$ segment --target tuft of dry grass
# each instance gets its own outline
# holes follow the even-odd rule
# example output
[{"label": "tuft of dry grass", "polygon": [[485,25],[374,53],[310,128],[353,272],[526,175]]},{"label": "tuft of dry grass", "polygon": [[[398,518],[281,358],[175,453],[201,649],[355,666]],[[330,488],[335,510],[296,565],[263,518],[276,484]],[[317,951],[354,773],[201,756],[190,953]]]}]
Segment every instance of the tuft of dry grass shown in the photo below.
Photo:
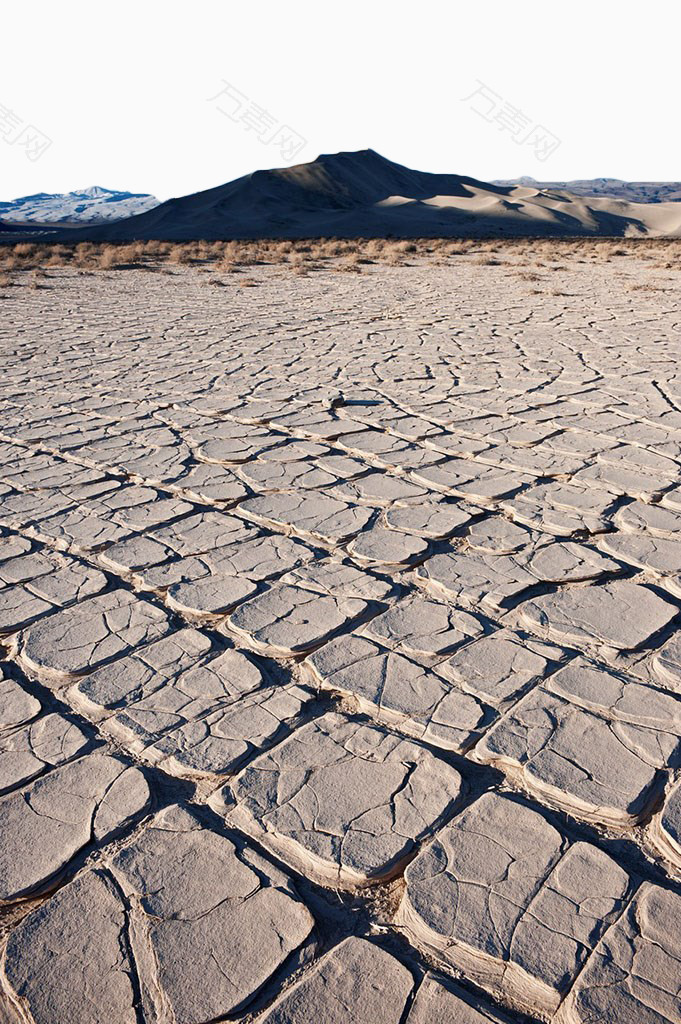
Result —
[{"label": "tuft of dry grass", "polygon": [[28,279],[28,285],[32,290],[48,287],[45,283],[45,279],[48,275],[44,269],[40,267],[36,267],[30,272],[30,276]]},{"label": "tuft of dry grass", "polygon": [[652,292],[667,291],[668,289],[662,287],[651,283],[637,283],[630,285],[628,290],[633,291],[650,291]]}]

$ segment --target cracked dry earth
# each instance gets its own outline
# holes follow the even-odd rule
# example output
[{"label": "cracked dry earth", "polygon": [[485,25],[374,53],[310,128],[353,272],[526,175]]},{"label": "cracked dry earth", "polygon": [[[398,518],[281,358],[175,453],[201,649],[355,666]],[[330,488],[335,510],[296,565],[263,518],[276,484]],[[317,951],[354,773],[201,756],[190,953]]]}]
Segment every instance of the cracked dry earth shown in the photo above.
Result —
[{"label": "cracked dry earth", "polygon": [[681,1022],[681,316],[673,289],[651,295],[626,286],[651,274],[633,254],[621,266],[576,263],[560,272],[567,294],[532,291],[505,267],[375,267],[359,276],[325,272],[301,279],[260,267],[255,288],[211,288],[196,270],[61,275],[4,303],[0,397],[0,886],[2,937],[0,1021],[40,1024],[195,1024],[223,1019],[273,1024],[473,1024],[550,1020],[566,1024]]}]

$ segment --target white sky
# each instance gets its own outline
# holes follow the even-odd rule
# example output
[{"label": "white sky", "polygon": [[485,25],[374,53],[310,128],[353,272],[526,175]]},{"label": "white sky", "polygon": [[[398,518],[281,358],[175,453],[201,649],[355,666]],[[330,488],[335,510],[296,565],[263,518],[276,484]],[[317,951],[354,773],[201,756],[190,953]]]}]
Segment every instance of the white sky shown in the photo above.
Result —
[{"label": "white sky", "polygon": [[[459,173],[486,179],[527,175],[550,180],[610,176],[633,180],[681,180],[678,133],[680,4],[650,0],[644,5],[603,0],[523,4],[485,0],[479,3],[348,0],[336,5],[312,0],[257,0],[250,2],[123,0],[104,5],[78,0],[39,0],[3,6],[0,69],[0,200],[37,192],[60,192],[93,185],[152,193],[161,199],[213,187],[255,169],[313,160],[318,154],[371,147],[391,159],[422,170]],[[299,153],[285,160],[276,144],[262,140],[238,118],[254,116],[254,103],[270,115],[269,134],[285,123],[307,141]],[[37,159],[30,160],[21,141],[31,137],[30,124],[53,141]],[[561,143],[542,161],[534,150],[538,124]],[[210,102],[225,80],[243,95],[240,108],[227,98]],[[482,84],[499,97],[467,99]],[[218,111],[219,104],[236,115],[234,121]]]}]

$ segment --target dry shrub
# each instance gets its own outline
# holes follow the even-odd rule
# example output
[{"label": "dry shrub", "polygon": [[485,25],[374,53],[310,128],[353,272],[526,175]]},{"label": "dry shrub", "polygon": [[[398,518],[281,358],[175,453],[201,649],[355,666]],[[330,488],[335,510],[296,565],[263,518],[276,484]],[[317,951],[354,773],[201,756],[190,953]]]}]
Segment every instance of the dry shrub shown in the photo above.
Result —
[{"label": "dry shrub", "polygon": [[214,254],[212,244],[206,241],[201,240],[194,244],[194,258],[200,262],[209,262],[214,258]]},{"label": "dry shrub", "polygon": [[92,261],[98,269],[105,270],[112,269],[120,265],[116,246],[103,246],[92,256]]},{"label": "dry shrub", "polygon": [[270,261],[277,263],[286,262],[290,254],[294,252],[294,242],[284,239],[282,240],[271,240],[265,243]]},{"label": "dry shrub", "polygon": [[387,240],[381,239],[371,239],[366,242],[364,249],[367,260],[380,262],[382,257],[386,254],[388,247]]},{"label": "dry shrub", "polygon": [[32,265],[39,265],[50,268],[66,267],[70,265],[73,255],[73,248],[62,244],[57,244],[53,245],[45,244],[35,254],[32,260]]},{"label": "dry shrub", "polygon": [[38,249],[37,245],[33,243],[19,243],[14,246],[14,254],[21,259],[34,257]]},{"label": "dry shrub", "polygon": [[450,259],[466,256],[465,262],[480,266],[513,265],[525,272],[537,267],[553,271],[597,264],[605,266],[615,257],[628,256],[660,270],[671,271],[678,269],[681,240],[658,239],[584,238],[436,239],[350,238],[284,239],[166,242],[154,240],[115,244],[84,242],[74,246],[62,243],[28,242],[0,245],[0,271],[7,273],[39,267],[62,267],[84,272],[141,267],[151,270],[173,265],[186,266],[193,264],[209,273],[235,273],[241,268],[258,265],[281,265],[293,274],[300,275],[329,267],[343,271],[358,272],[363,263],[393,266],[407,266],[422,258],[439,265],[446,265]]},{"label": "dry shrub", "polygon": [[222,244],[218,241],[202,241],[199,246],[199,250],[205,260],[214,261],[220,258],[222,254]]},{"label": "dry shrub", "polygon": [[96,266],[96,262],[98,250],[92,243],[87,242],[79,243],[75,248],[73,254],[73,262],[75,266],[84,269],[89,269]]},{"label": "dry shrub", "polygon": [[295,266],[301,264],[309,267],[311,265],[325,260],[325,253],[321,246],[315,244],[310,247],[309,251],[303,252],[293,251],[287,254],[282,254],[282,258],[283,262],[291,263]]},{"label": "dry shrub", "polygon": [[177,244],[173,246],[168,256],[169,262],[179,265],[186,265],[191,263],[191,256],[186,246]]},{"label": "dry shrub", "polygon": [[335,239],[325,240],[317,244],[321,246],[325,258],[329,259],[333,259],[343,255],[346,253],[346,249],[343,243],[339,240]]},{"label": "dry shrub", "polygon": [[235,259],[235,262],[242,266],[252,266],[260,261],[253,246],[251,245],[245,245]]},{"label": "dry shrub", "polygon": [[471,251],[472,243],[465,240],[448,241],[445,249],[447,256],[455,256],[467,254]]},{"label": "dry shrub", "polygon": [[239,257],[241,249],[240,243],[234,241],[230,241],[223,244],[222,254],[224,258],[234,261]]},{"label": "dry shrub", "polygon": [[335,267],[336,270],[340,272],[361,273],[361,259],[358,253],[350,253],[343,257]]},{"label": "dry shrub", "polygon": [[123,263],[138,264],[146,260],[147,254],[146,243],[142,242],[136,242],[130,244],[121,246],[119,252],[119,257]]}]

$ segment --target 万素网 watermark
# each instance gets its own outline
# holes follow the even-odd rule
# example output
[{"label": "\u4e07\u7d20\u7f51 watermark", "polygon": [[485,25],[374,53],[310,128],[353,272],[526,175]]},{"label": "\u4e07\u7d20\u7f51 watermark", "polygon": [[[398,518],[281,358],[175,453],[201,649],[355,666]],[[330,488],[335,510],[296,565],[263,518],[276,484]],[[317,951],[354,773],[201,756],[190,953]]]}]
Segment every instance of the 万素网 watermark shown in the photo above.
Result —
[{"label": "\u4e07\u7d20\u7f51 watermark", "polygon": [[529,146],[534,150],[535,158],[543,162],[548,159],[561,145],[561,140],[544,126],[534,122],[516,106],[510,103],[480,80],[477,80],[477,88],[467,96],[462,98],[462,102],[469,101],[472,110],[489,123],[495,124],[499,131],[508,132],[516,144]]},{"label": "\u4e07\u7d20\u7f51 watermark", "polygon": [[213,102],[219,112],[230,120],[241,125],[245,131],[253,132],[262,144],[276,146],[283,160],[292,160],[307,144],[307,140],[288,125],[282,123],[230,83],[223,79],[221,89],[213,96],[208,98],[208,102]]},{"label": "\u4e07\u7d20\u7f51 watermark", "polygon": [[24,150],[26,158],[32,161],[36,161],[42,156],[52,143],[51,139],[35,126],[26,122],[10,108],[0,104],[0,138],[7,144]]}]

